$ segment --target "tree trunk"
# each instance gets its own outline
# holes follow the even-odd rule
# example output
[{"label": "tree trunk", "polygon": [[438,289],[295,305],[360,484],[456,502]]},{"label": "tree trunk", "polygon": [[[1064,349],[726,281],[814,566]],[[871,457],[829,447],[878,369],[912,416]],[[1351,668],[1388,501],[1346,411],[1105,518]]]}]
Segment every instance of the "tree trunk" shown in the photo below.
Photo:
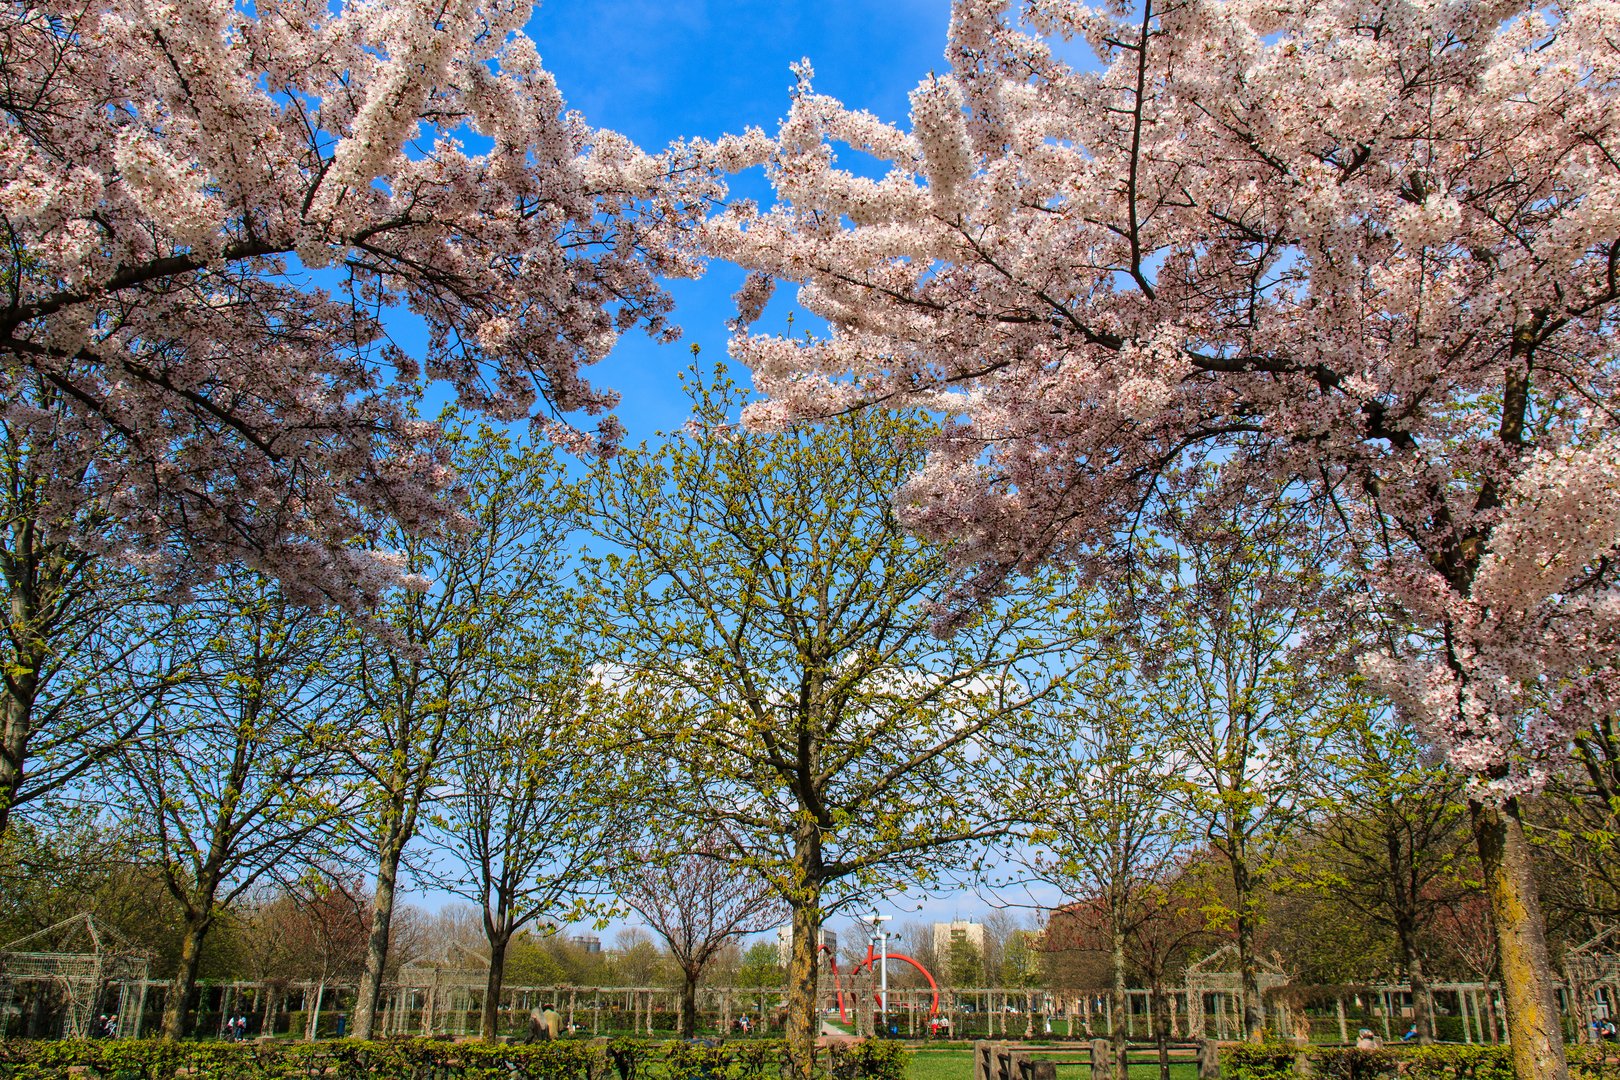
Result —
[{"label": "tree trunk", "polygon": [[510,939],[509,935],[488,938],[490,957],[485,996],[481,1014],[480,1035],[485,1042],[493,1043],[499,1040],[498,1032],[501,1000],[504,983],[504,967]]},{"label": "tree trunk", "polygon": [[260,1037],[274,1036],[276,1032],[277,1020],[280,1011],[279,1007],[285,992],[279,984],[265,984],[260,1023]]},{"label": "tree trunk", "polygon": [[195,985],[203,941],[212,919],[207,915],[189,918],[184,926],[177,969],[165,999],[162,1023],[162,1037],[169,1040],[182,1039],[189,1031],[189,999]]},{"label": "tree trunk", "polygon": [[[820,1020],[817,1008],[819,930],[820,932],[819,887],[807,887],[791,908],[792,946],[788,975],[788,996],[785,1037],[787,1045],[789,1080],[814,1080],[815,1043],[819,1034]],[[864,1001],[857,1007],[866,1007]]]},{"label": "tree trunk", "polygon": [[[697,1006],[697,994],[701,970],[694,967],[682,966],[683,983],[680,1004],[680,1015],[678,1037],[685,1039],[694,1039],[696,1034]],[[723,1038],[729,1033],[722,1029],[720,1034]]]},{"label": "tree trunk", "polygon": [[318,1038],[319,1020],[324,1000],[325,981],[323,977],[317,988],[312,1008],[305,1004],[310,1009],[306,1022],[306,1041],[314,1041]]},{"label": "tree trunk", "polygon": [[1246,885],[1247,873],[1234,877],[1242,877],[1246,883],[1237,897],[1236,942],[1241,988],[1243,1030],[1246,1040],[1257,1042],[1264,1038],[1265,1016],[1254,953],[1255,926],[1249,907],[1249,897]]},{"label": "tree trunk", "polygon": [[1169,1004],[1160,978],[1153,978],[1151,985],[1150,994],[1152,1002],[1154,1039],[1157,1051],[1160,1080],[1170,1080],[1170,1068],[1169,1043],[1171,1038]]},{"label": "tree trunk", "polygon": [[[4,731],[0,735],[0,838],[5,838],[9,826],[9,817],[23,782],[28,740],[31,734],[32,712],[32,695],[13,691],[5,695]],[[18,684],[33,683],[32,679],[7,680]]]},{"label": "tree trunk", "polygon": [[1510,799],[1501,808],[1472,800],[1469,807],[1497,941],[1513,1067],[1518,1080],[1567,1080],[1568,1070],[1554,991],[1552,968],[1527,845],[1516,802]]},{"label": "tree trunk", "polygon": [[1404,921],[1398,929],[1403,962],[1406,969],[1413,1002],[1415,1026],[1417,1030],[1416,1041],[1422,1045],[1434,1042],[1434,1027],[1432,1003],[1421,957],[1416,945],[1414,926]]},{"label": "tree trunk", "polygon": [[1129,1003],[1126,986],[1125,934],[1116,917],[1111,926],[1112,984],[1110,992],[1110,1038],[1118,1076],[1125,1077],[1128,1059],[1127,1030]]},{"label": "tree trunk", "polygon": [[396,823],[383,843],[379,860],[371,923],[364,968],[358,987],[354,1013],[353,1036],[358,1039],[367,1040],[372,1039],[391,940],[391,921],[395,903],[398,869],[406,839],[396,817],[390,819]]},{"label": "tree trunk", "polygon": [[10,816],[25,778],[28,744],[33,734],[33,712],[40,689],[39,671],[46,654],[37,632],[36,606],[27,583],[18,583],[13,590],[10,606],[11,631],[17,638],[17,653],[13,660],[16,668],[4,681],[4,728],[0,735],[0,840],[7,835]]}]

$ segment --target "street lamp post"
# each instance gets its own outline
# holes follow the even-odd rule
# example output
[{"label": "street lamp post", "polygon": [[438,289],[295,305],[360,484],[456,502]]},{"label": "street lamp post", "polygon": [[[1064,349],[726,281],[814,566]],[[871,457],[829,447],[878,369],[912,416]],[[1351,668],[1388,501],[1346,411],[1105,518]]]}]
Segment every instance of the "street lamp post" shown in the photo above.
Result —
[{"label": "street lamp post", "polygon": [[878,939],[880,972],[880,985],[879,1000],[882,1023],[887,1026],[887,941],[889,936],[882,925],[891,920],[893,916],[874,914],[872,918],[874,936]]}]

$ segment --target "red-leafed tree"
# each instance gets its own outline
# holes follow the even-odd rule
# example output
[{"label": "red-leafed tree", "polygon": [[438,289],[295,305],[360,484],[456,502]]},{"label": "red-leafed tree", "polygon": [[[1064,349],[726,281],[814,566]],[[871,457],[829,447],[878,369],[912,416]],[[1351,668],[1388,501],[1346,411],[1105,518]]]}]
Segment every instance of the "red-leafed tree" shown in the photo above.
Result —
[{"label": "red-leafed tree", "polygon": [[653,850],[637,851],[612,874],[617,897],[644,919],[651,930],[666,942],[682,975],[681,1038],[696,1036],[697,992],[705,968],[725,946],[742,937],[777,926],[787,920],[787,909],[769,883],[754,875],[739,872],[727,861],[728,850],[722,840],[708,837],[699,839],[689,851],[668,858]]},{"label": "red-leafed tree", "polygon": [[[1571,732],[1620,705],[1620,607],[1614,603],[1620,517],[1612,333],[1620,292],[1620,158],[1614,145],[1617,12],[1598,0],[1443,5],[1319,0],[1283,5],[1220,0],[1098,8],[1067,0],[1020,4],[1027,32],[1004,0],[958,0],[944,73],[914,91],[908,131],[800,87],[778,135],[746,142],[772,171],[780,205],[714,220],[710,247],[758,273],[739,298],[743,322],[759,313],[773,277],[800,283],[799,300],[829,325],[812,341],[740,334],[733,346],[773,401],[751,412],[756,424],[827,415],[871,402],[936,409],[957,418],[903,496],[912,526],[956,541],[969,597],[993,594],[1008,575],[1059,558],[1112,574],[1128,558],[1132,526],[1194,461],[1219,461],[1231,492],[1281,480],[1310,490],[1343,560],[1362,570],[1371,606],[1407,628],[1367,670],[1472,782],[1472,817],[1496,921],[1519,1075],[1565,1075],[1545,939],[1516,799],[1541,781],[1540,757],[1560,753]],[[837,143],[860,149],[893,166],[880,181],[839,166]],[[1089,70],[1066,63],[1052,37],[1089,46],[1099,62]]]}]

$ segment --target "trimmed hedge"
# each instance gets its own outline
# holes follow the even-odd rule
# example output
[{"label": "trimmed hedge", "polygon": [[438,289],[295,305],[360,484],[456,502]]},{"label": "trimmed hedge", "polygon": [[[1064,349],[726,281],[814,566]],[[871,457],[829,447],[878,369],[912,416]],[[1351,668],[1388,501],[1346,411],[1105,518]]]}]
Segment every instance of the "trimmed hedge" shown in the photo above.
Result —
[{"label": "trimmed hedge", "polygon": [[[0,1080],[353,1080],[376,1077],[386,1080],[779,1080],[785,1060],[785,1042],[759,1038],[717,1045],[677,1042],[653,1043],[627,1039],[568,1040],[530,1044],[492,1044],[425,1039],[376,1041],[338,1040],[314,1043],[173,1042],[158,1040],[0,1041]],[[828,1080],[904,1080],[908,1051],[892,1041],[867,1040],[818,1049],[818,1073]]]},{"label": "trimmed hedge", "polygon": [[[1299,1075],[1297,1068],[1302,1058],[1311,1076],[1337,1080],[1515,1080],[1510,1055],[1504,1046],[1446,1044],[1426,1046],[1390,1046],[1375,1050],[1315,1046],[1304,1048],[1276,1041],[1222,1047],[1222,1080],[1288,1080]],[[1613,1047],[1570,1046],[1571,1075],[1578,1080],[1620,1080],[1620,1058]]]}]

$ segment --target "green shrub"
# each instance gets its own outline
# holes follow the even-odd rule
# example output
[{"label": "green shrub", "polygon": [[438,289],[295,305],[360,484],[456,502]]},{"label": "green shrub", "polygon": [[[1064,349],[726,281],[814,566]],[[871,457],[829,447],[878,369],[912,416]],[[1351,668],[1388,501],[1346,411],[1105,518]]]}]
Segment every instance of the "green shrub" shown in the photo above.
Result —
[{"label": "green shrub", "polygon": [[[416,1080],[666,1080],[776,1080],[786,1056],[782,1040],[754,1039],[716,1045],[676,1042],[660,1044],[628,1039],[575,1039],[533,1044],[492,1044],[411,1038],[369,1042],[345,1039],[308,1043],[169,1042],[160,1040],[0,1041],[0,1080]],[[832,1047],[820,1054],[817,1071],[832,1080],[904,1080],[907,1053],[900,1045],[880,1039]]]},{"label": "green shrub", "polygon": [[[1402,1046],[1368,1050],[1333,1047],[1313,1047],[1303,1052],[1313,1076],[1339,1080],[1515,1080],[1509,1052],[1500,1046],[1466,1045]],[[1279,1080],[1296,1076],[1296,1063],[1301,1051],[1287,1044],[1271,1042],[1222,1049],[1223,1076],[1236,1080]],[[1583,1080],[1607,1080],[1598,1073],[1586,1069],[1575,1070]],[[1620,1068],[1610,1074],[1620,1080]]]},{"label": "green shrub", "polygon": [[1588,1045],[1570,1045],[1569,1050],[1572,1077],[1582,1080],[1620,1080],[1620,1048],[1612,1044],[1599,1043]]},{"label": "green shrub", "polygon": [[898,1042],[885,1039],[865,1039],[846,1046],[831,1047],[830,1055],[833,1059],[829,1064],[829,1071],[836,1080],[842,1080],[846,1076],[853,1080],[904,1080],[911,1052]]},{"label": "green shrub", "polygon": [[1296,1048],[1271,1038],[1259,1043],[1247,1043],[1223,1047],[1221,1054],[1222,1075],[1225,1080],[1281,1080],[1295,1076]]}]

